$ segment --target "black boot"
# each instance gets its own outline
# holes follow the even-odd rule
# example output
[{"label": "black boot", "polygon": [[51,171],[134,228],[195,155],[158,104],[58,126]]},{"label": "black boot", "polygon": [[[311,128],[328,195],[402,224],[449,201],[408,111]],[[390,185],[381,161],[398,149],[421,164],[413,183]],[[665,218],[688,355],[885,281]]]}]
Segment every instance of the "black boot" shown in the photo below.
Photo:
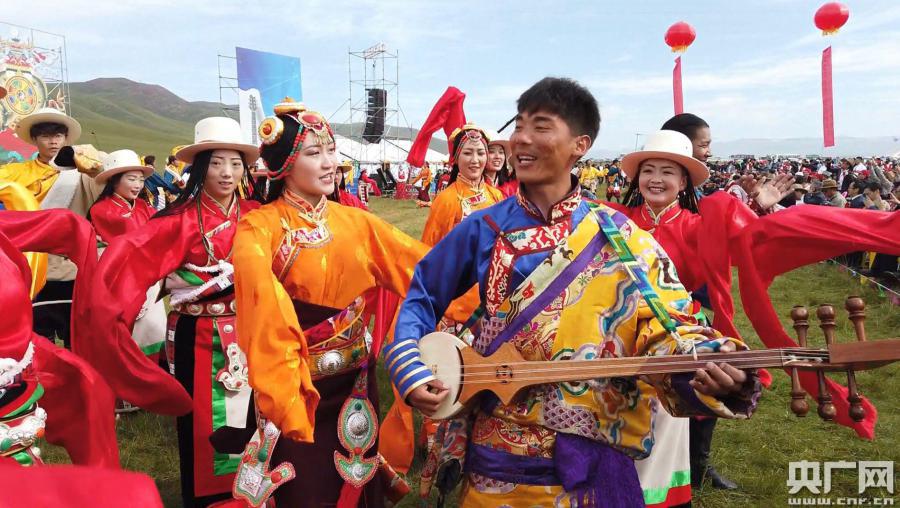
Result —
[{"label": "black boot", "polygon": [[734,490],[738,488],[737,484],[731,480],[720,475],[713,466],[707,466],[706,473],[706,477],[710,480],[713,487],[718,489],[727,490]]},{"label": "black boot", "polygon": [[694,489],[700,489],[707,468],[710,450],[710,446],[712,435],[716,421],[716,418],[701,419],[691,418],[689,425],[690,467],[691,471],[691,484]]},{"label": "black boot", "polygon": [[714,488],[731,490],[738,487],[734,482],[721,476],[709,463],[710,451],[713,433],[717,422],[717,418],[709,418],[701,419],[691,418],[690,423],[689,443],[690,447],[691,482],[692,488],[699,489],[705,476],[710,479]]}]

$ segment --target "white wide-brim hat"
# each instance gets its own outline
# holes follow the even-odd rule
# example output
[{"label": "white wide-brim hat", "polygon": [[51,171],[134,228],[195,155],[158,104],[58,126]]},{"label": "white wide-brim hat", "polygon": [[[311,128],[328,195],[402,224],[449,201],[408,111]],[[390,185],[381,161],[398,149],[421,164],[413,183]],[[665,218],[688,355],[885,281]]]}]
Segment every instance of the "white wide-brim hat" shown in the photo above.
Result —
[{"label": "white wide-brim hat", "polygon": [[35,141],[30,134],[31,129],[34,125],[42,123],[51,123],[60,124],[66,126],[68,131],[66,138],[66,145],[73,145],[80,137],[82,129],[80,124],[73,118],[67,115],[58,109],[49,107],[39,109],[33,113],[20,119],[15,131],[16,135],[22,140],[34,145]]},{"label": "white wide-brim hat", "polygon": [[489,139],[488,146],[497,145],[501,146],[505,153],[506,158],[509,159],[511,156],[510,149],[510,145],[508,139],[506,139],[499,133],[495,131],[487,130],[486,133]]},{"label": "white wide-brim hat", "polygon": [[112,177],[119,174],[131,171],[141,171],[146,179],[154,172],[152,167],[142,164],[138,155],[132,150],[123,149],[109,153],[103,160],[103,171],[96,175],[94,179],[98,184],[104,184]]},{"label": "white wide-brim hat", "polygon": [[620,166],[621,170],[632,182],[635,178],[641,165],[647,159],[661,159],[673,161],[684,167],[688,173],[693,186],[699,186],[709,178],[709,171],[706,164],[692,157],[693,147],[689,138],[680,132],[669,130],[660,130],[649,136],[642,150],[627,154],[622,160]]},{"label": "white wide-brim hat", "polygon": [[259,159],[259,147],[244,143],[240,125],[237,121],[226,117],[209,117],[201,120],[195,125],[194,143],[177,151],[175,155],[177,159],[188,164],[192,164],[195,156],[201,152],[209,150],[226,149],[238,151],[245,155],[244,159],[249,164]]}]

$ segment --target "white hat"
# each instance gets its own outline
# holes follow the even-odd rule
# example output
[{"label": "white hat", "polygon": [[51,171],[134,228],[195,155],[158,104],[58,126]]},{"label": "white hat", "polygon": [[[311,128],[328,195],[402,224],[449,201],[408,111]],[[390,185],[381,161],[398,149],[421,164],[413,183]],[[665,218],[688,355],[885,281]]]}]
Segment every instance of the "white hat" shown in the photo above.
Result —
[{"label": "white hat", "polygon": [[153,173],[153,169],[149,166],[142,164],[138,155],[132,150],[123,149],[112,152],[107,155],[104,160],[103,165],[104,170],[97,175],[94,179],[99,184],[105,184],[109,179],[117,174],[133,171],[142,171],[145,178],[149,176]]},{"label": "white hat", "polygon": [[486,134],[489,140],[488,144],[489,148],[492,145],[497,145],[501,146],[504,150],[506,157],[510,158],[511,155],[510,150],[510,145],[508,139],[504,139],[502,135],[496,131],[486,130]]},{"label": "white hat", "polygon": [[81,135],[81,126],[77,121],[56,108],[48,107],[39,109],[31,114],[20,119],[15,132],[19,138],[31,144],[35,144],[35,140],[31,137],[30,132],[32,126],[41,123],[51,123],[65,125],[68,129],[68,133],[66,137],[66,144],[70,145],[75,143]]},{"label": "white hat", "polygon": [[680,132],[669,130],[660,130],[649,136],[642,150],[627,154],[622,160],[620,166],[621,170],[630,180],[634,180],[640,166],[645,160],[657,158],[673,161],[681,165],[688,172],[692,185],[699,186],[709,178],[709,171],[706,164],[692,157],[693,147],[689,138]]},{"label": "white hat", "polygon": [[175,155],[177,159],[188,164],[192,164],[195,156],[199,153],[207,150],[226,149],[239,151],[245,155],[245,160],[249,163],[256,160],[259,156],[259,150],[256,146],[244,143],[241,128],[238,122],[230,118],[224,117],[210,117],[200,120],[195,127],[195,143],[179,150]]}]

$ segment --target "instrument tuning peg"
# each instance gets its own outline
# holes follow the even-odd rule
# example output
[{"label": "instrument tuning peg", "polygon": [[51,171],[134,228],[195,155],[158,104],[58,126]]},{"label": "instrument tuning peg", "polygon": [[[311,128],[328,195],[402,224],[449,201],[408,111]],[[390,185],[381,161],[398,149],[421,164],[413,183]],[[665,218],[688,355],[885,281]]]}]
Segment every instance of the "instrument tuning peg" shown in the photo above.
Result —
[{"label": "instrument tuning peg", "polygon": [[[826,377],[824,371],[818,370],[817,372],[819,393],[818,398],[818,405],[817,414],[825,421],[832,421],[836,415],[836,409],[833,403],[832,397],[827,388],[826,381]],[[831,345],[834,341],[836,324],[835,319],[836,314],[833,306],[828,304],[823,304],[818,307],[816,314],[820,322],[820,327],[824,334],[826,347]]]},{"label": "instrument tuning peg", "polygon": [[[806,399],[807,394],[800,384],[799,375],[797,368],[791,368],[791,380],[792,384],[790,409],[797,417],[805,417],[809,411],[809,405]],[[791,318],[793,322],[793,326],[797,334],[798,342],[801,347],[806,347],[807,341],[807,336],[809,312],[804,306],[794,306],[791,312]]]},{"label": "instrument tuning peg", "polygon": [[[845,307],[849,314],[849,318],[853,324],[858,342],[866,342],[866,334],[864,324],[866,316],[865,310],[866,306],[865,301],[856,295],[846,298]],[[848,394],[847,399],[850,406],[849,411],[849,415],[854,421],[859,422],[865,418],[866,414],[859,395],[854,369],[847,369],[848,383]]]},{"label": "instrument tuning peg", "polygon": [[846,310],[848,311],[849,317],[854,326],[858,341],[866,341],[866,334],[864,325],[866,317],[865,311],[866,307],[865,301],[861,298],[857,296],[852,296],[847,298],[845,305]]}]

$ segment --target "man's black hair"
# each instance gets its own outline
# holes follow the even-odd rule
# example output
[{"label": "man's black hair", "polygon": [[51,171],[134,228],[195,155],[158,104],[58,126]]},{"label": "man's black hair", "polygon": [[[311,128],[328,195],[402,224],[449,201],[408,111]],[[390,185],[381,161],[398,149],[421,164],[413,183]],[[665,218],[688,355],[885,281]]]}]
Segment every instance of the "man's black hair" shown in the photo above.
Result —
[{"label": "man's black hair", "polygon": [[881,192],[881,186],[878,182],[870,180],[865,182],[864,183],[863,189],[865,190],[877,192],[880,194]]},{"label": "man's black hair", "polygon": [[679,132],[683,134],[693,141],[699,130],[703,128],[709,128],[708,123],[701,118],[691,113],[682,113],[674,116],[665,122],[661,128],[663,130],[670,130]]},{"label": "man's black hair", "polygon": [[574,80],[567,78],[546,77],[536,83],[522,94],[518,99],[517,106],[518,113],[534,114],[538,112],[544,112],[557,115],[564,121],[575,136],[588,135],[593,144],[597,137],[601,119],[597,102],[589,90]]},{"label": "man's black hair", "polygon": [[29,134],[33,140],[41,136],[46,135],[53,136],[59,134],[68,135],[68,127],[63,124],[52,122],[39,122],[30,127]]}]

